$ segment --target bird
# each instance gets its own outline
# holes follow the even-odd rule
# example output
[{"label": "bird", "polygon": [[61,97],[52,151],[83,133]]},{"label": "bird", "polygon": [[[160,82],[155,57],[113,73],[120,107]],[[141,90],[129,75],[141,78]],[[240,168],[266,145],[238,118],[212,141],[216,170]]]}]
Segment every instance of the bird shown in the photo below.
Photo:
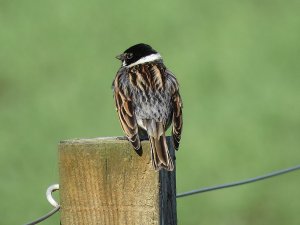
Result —
[{"label": "bird", "polygon": [[162,56],[148,44],[141,43],[132,46],[116,57],[117,59],[121,60],[121,66],[117,72],[112,84],[113,94],[120,123],[123,130],[127,138],[131,143],[136,152],[141,156],[142,152],[141,140],[150,140],[151,158],[153,168],[157,171],[163,169],[170,171],[174,171],[174,164],[170,154],[166,140],[166,132],[172,123],[172,140],[174,148],[178,151],[183,126],[182,111],[183,106],[179,90],[179,85],[177,79],[171,71],[167,69],[163,62]]}]

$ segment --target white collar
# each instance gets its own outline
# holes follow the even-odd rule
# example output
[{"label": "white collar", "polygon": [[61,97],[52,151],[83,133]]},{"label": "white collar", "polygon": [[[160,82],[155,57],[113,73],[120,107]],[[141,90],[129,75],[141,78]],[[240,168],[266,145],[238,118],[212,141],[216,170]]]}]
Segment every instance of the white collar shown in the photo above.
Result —
[{"label": "white collar", "polygon": [[128,68],[129,68],[136,65],[141,64],[148,62],[156,61],[157,60],[162,59],[161,55],[158,53],[154,54],[152,54],[142,58],[135,62],[129,65],[125,65],[125,62],[123,62],[123,66],[127,67]]}]

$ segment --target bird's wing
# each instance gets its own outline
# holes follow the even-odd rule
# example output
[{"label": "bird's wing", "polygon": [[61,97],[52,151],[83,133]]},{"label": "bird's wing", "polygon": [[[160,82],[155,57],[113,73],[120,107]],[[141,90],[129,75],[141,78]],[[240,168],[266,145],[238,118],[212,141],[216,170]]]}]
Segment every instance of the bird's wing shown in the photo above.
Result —
[{"label": "bird's wing", "polygon": [[182,103],[181,98],[179,92],[178,92],[174,94],[172,98],[173,102],[173,126],[172,133],[174,144],[175,149],[178,150],[181,137],[182,127],[183,123],[182,116]]},{"label": "bird's wing", "polygon": [[170,83],[170,88],[172,96],[172,101],[173,115],[173,123],[172,132],[174,147],[177,151],[178,150],[181,137],[182,128],[183,124],[182,115],[182,110],[183,106],[181,98],[179,91],[179,86],[177,81],[175,77],[171,72],[167,70],[166,72],[168,75],[168,76]]},{"label": "bird's wing", "polygon": [[134,106],[130,95],[128,90],[128,86],[125,80],[125,75],[126,75],[124,70],[120,70],[117,74],[113,84],[114,97],[118,114],[118,115],[122,128],[130,142],[131,142],[135,150],[139,150],[141,149],[141,145],[138,133],[138,127],[134,111]]}]

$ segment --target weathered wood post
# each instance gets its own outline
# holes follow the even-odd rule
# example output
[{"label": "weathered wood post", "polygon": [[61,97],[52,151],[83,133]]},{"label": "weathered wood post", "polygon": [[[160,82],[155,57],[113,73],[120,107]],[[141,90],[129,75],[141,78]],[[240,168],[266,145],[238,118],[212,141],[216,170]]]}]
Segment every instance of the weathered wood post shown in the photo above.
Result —
[{"label": "weathered wood post", "polygon": [[[154,171],[151,163],[149,142],[145,140],[142,144],[143,148],[143,156],[138,156],[130,144],[127,140],[120,140],[114,136],[110,138],[77,139],[62,141],[59,145],[60,196],[61,208],[61,225],[68,225],[158,225],[177,225],[176,202],[176,192],[175,171],[169,172],[163,170],[159,172]],[[168,137],[168,144],[172,155],[174,156],[174,150]]]}]

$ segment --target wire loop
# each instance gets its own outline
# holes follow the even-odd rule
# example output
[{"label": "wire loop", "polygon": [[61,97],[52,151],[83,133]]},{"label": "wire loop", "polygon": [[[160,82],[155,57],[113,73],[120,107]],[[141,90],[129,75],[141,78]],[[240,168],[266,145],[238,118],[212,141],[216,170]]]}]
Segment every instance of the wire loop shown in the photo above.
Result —
[{"label": "wire loop", "polygon": [[39,223],[45,220],[51,216],[53,215],[60,210],[60,206],[54,199],[52,195],[52,193],[58,190],[59,190],[59,184],[54,184],[50,186],[47,189],[46,193],[46,197],[48,201],[54,208],[48,213],[41,217],[36,220],[29,223],[23,225],[34,225]]},{"label": "wire loop", "polygon": [[56,208],[60,206],[59,205],[54,199],[52,195],[53,192],[59,190],[59,184],[54,184],[50,186],[49,186],[46,192],[46,197],[48,201],[52,206]]}]

